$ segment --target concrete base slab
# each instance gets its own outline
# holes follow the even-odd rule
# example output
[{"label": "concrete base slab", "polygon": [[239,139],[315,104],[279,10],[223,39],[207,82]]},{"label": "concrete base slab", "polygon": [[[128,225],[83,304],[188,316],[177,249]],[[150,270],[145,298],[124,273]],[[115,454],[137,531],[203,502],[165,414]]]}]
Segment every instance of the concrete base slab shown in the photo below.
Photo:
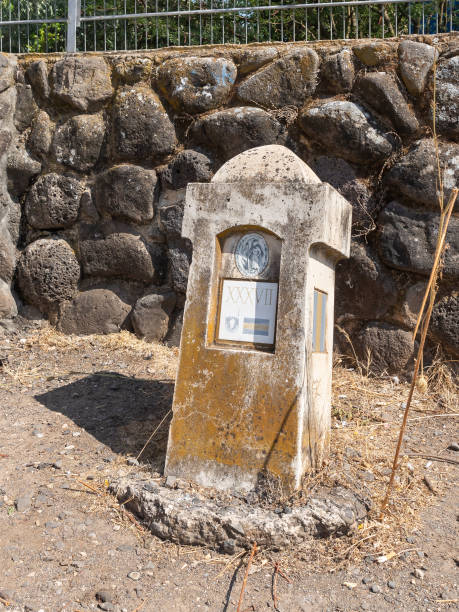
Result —
[{"label": "concrete base slab", "polygon": [[112,482],[110,489],[122,503],[129,499],[125,506],[142,518],[152,533],[160,538],[182,544],[207,546],[231,554],[239,549],[250,548],[255,540],[259,546],[275,550],[281,550],[292,546],[299,547],[317,537],[327,537],[333,535],[344,535],[356,528],[358,523],[367,516],[368,507],[363,499],[351,491],[342,487],[325,489],[309,499],[302,505],[281,506],[268,508],[252,503],[242,496],[219,495],[214,489],[207,489],[179,480],[168,478],[165,485],[140,473]]}]

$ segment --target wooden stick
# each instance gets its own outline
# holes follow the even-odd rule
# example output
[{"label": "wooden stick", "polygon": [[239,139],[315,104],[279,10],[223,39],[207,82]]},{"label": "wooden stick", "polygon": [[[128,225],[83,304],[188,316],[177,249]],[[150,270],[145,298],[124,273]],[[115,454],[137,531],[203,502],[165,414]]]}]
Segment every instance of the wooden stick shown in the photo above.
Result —
[{"label": "wooden stick", "polygon": [[396,471],[398,467],[398,462],[407,422],[412,399],[416,384],[417,377],[423,353],[426,338],[434,303],[436,290],[435,285],[440,265],[440,259],[439,257],[435,270],[435,283],[432,285],[430,301],[422,329],[421,341],[420,342],[411,385],[400,430],[391,473],[385,496],[381,505],[381,519],[387,505],[389,498],[392,489]]},{"label": "wooden stick", "polygon": [[[159,429],[168,416],[171,414],[172,410],[170,409],[166,414],[150,436],[145,444],[137,456],[136,459],[138,461],[140,457],[150,442],[151,440]],[[133,466],[130,471],[132,471],[132,469],[136,466]]]},{"label": "wooden stick", "polygon": [[10,602],[0,597],[0,603],[4,604],[5,606],[6,607],[10,606]]},{"label": "wooden stick", "polygon": [[99,495],[101,495],[101,492],[95,488],[88,484],[83,481],[79,480],[80,479],[75,479],[78,483],[86,487],[92,491]]},{"label": "wooden stick", "polygon": [[280,575],[289,583],[290,583],[291,585],[292,581],[280,568],[278,563],[278,568],[277,570]]},{"label": "wooden stick", "polygon": [[274,566],[273,585],[273,599],[274,609],[276,610],[278,609],[277,604],[277,575],[279,572],[279,564],[276,562]]},{"label": "wooden stick", "polygon": [[243,600],[244,593],[248,576],[249,570],[253,559],[257,549],[257,545],[256,542],[254,542],[249,559],[247,565],[243,581],[240,595],[237,610],[237,612],[241,612],[241,608]]}]

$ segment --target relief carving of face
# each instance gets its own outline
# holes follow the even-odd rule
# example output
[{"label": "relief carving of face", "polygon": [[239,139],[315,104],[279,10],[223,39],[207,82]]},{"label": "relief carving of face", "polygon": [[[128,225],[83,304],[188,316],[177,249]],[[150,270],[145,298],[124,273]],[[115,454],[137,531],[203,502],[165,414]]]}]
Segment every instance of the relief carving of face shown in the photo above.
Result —
[{"label": "relief carving of face", "polygon": [[255,233],[251,233],[243,236],[237,244],[235,252],[235,257],[237,268],[243,276],[250,277],[255,277],[261,275],[268,265],[269,257],[269,250],[266,242],[262,235]]}]

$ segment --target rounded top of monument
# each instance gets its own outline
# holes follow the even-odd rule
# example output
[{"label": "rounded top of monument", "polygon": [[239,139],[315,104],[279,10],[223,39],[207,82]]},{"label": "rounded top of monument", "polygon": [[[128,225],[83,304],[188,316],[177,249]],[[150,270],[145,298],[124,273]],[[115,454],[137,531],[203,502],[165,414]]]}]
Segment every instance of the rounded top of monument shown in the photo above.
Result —
[{"label": "rounded top of monument", "polygon": [[258,180],[266,182],[279,182],[291,180],[298,180],[308,183],[321,183],[321,181],[308,165],[304,162],[294,153],[282,145],[265,145],[247,150],[226,162],[215,174],[211,182],[229,183],[252,180]]}]

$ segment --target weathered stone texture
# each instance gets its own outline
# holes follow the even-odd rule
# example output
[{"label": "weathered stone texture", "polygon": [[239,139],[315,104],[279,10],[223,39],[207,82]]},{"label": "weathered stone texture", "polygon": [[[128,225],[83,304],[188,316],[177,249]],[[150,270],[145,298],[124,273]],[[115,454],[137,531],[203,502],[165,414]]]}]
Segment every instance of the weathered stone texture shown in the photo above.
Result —
[{"label": "weathered stone texture", "polygon": [[439,62],[436,74],[436,120],[439,131],[451,138],[459,138],[459,54],[444,61]]},{"label": "weathered stone texture", "polygon": [[14,56],[10,56],[2,53],[0,55],[0,93],[11,87],[14,83],[14,74],[15,68],[17,64],[17,60]]},{"label": "weathered stone texture", "polygon": [[459,357],[459,295],[456,290],[454,293],[441,299],[435,306],[432,314],[431,329],[432,333],[442,342],[443,347],[448,349],[457,357]]},{"label": "weathered stone texture", "polygon": [[370,371],[377,374],[388,373],[388,374],[399,373],[409,366],[413,357],[414,349],[414,343],[412,337],[412,333],[390,325],[386,323],[369,322],[357,336],[355,349],[359,358],[364,363],[368,363]]},{"label": "weathered stone texture", "polygon": [[40,111],[34,121],[28,140],[27,145],[32,154],[42,159],[47,156],[50,150],[53,138],[54,129],[54,125],[49,116],[45,111]]},{"label": "weathered stone texture", "polygon": [[144,85],[137,85],[133,87],[126,87],[119,90],[116,97],[113,112],[112,138],[113,154],[115,158],[122,160],[137,159],[141,160],[148,159],[157,159],[172,152],[176,144],[175,130],[157,95]]},{"label": "weathered stone texture", "polygon": [[174,292],[167,288],[162,289],[158,288],[153,292],[146,295],[138,300],[133,308],[131,320],[133,328],[136,334],[147,341],[160,341],[164,339],[168,331],[170,316],[175,306],[176,300],[176,296]]},{"label": "weathered stone texture", "polygon": [[[410,148],[407,154],[396,162],[387,175],[387,183],[408,198],[417,206],[424,206],[439,211],[437,184],[437,178],[438,172],[435,151],[435,144],[433,139],[423,139],[415,142]],[[445,201],[449,198],[451,190],[459,184],[459,145],[452,143],[439,143],[439,154],[442,170]]]},{"label": "weathered stone texture", "polygon": [[236,79],[237,73],[236,67],[232,61],[223,58],[201,57],[177,57],[163,63],[158,70],[158,86],[168,101],[175,109],[192,114],[205,112],[220,106],[227,100]]},{"label": "weathered stone texture", "polygon": [[69,177],[65,177],[55,173],[51,173],[40,177],[30,190],[25,203],[25,211],[28,223],[36,229],[59,229],[71,227],[77,221],[80,205],[80,200],[85,188],[78,180]]},{"label": "weathered stone texture", "polygon": [[395,53],[396,45],[380,41],[373,42],[367,42],[358,44],[353,47],[353,52],[361,62],[368,66],[378,66],[385,62],[389,61],[394,54]]},{"label": "weathered stone texture", "polygon": [[160,178],[163,186],[174,190],[185,188],[189,182],[209,182],[213,176],[212,163],[211,159],[202,153],[192,150],[184,150],[177,155],[165,168],[160,171]]},{"label": "weathered stone texture", "polygon": [[[244,151],[251,148],[268,144],[281,143],[284,135],[284,130],[280,123],[266,111],[253,107],[235,107],[208,115],[199,120],[193,125],[192,132],[193,139],[199,143],[216,149],[223,159],[227,160]],[[221,137],[224,133],[225,138]]]},{"label": "weathered stone texture", "polygon": [[129,221],[135,223],[143,224],[152,221],[154,214],[154,209],[153,205],[157,180],[155,170],[146,170],[141,167],[124,164],[112,168],[97,177],[95,192],[96,196],[95,203],[100,214]]},{"label": "weathered stone texture", "polygon": [[26,75],[29,81],[32,85],[37,96],[44,98],[48,98],[50,93],[50,88],[48,76],[48,68],[46,62],[42,60],[31,63],[26,72]]},{"label": "weathered stone texture", "polygon": [[22,131],[29,127],[38,111],[38,107],[34,99],[34,98],[31,86],[23,83],[17,83],[16,87],[17,93],[17,98],[14,116],[14,126],[20,131]]},{"label": "weathered stone texture", "polygon": [[408,40],[403,40],[400,44],[398,49],[400,74],[407,89],[412,95],[420,95],[424,90],[429,72],[433,66],[435,55],[438,57],[438,53],[434,47],[426,44]]},{"label": "weathered stone texture", "polygon": [[185,199],[183,195],[181,203],[163,207],[159,210],[160,220],[160,227],[165,234],[170,237],[181,237],[181,232]]},{"label": "weathered stone texture", "polygon": [[336,272],[336,286],[335,309],[338,319],[373,319],[382,318],[397,301],[397,290],[394,281],[368,246],[362,243],[354,243],[352,246],[350,259],[339,263]]},{"label": "weathered stone texture", "polygon": [[25,148],[20,143],[11,147],[8,154],[7,165],[8,189],[13,196],[22,196],[29,186],[32,179],[40,173],[41,169],[41,163],[31,158]]},{"label": "weathered stone texture", "polygon": [[[438,234],[439,222],[439,215],[432,213],[421,213],[400,205],[396,202],[392,202],[384,210],[379,217],[378,221],[381,228],[379,241],[381,258],[389,266],[401,270],[429,276],[432,267]],[[446,239],[449,245],[444,258],[443,277],[449,279],[459,279],[459,219],[451,218]]]},{"label": "weathered stone texture", "polygon": [[394,77],[384,72],[371,72],[359,79],[356,84],[355,90],[360,96],[361,100],[363,100],[381,115],[387,118],[395,129],[402,134],[411,134],[417,132],[419,128],[419,124],[415,115],[408,105],[398,87]]},{"label": "weathered stone texture", "polygon": [[126,323],[130,313],[131,307],[120,299],[114,292],[106,289],[93,289],[79,293],[71,302],[64,302],[61,306],[59,320],[57,326],[58,330],[67,334],[77,334],[81,335],[117,333]]},{"label": "weathered stone texture", "polygon": [[5,281],[0,278],[0,320],[5,319],[10,319],[15,317],[18,312],[16,303],[11,293],[10,287]]},{"label": "weathered stone texture", "polygon": [[353,85],[355,73],[355,69],[352,51],[349,49],[345,49],[326,58],[321,68],[321,74],[327,83],[328,88],[337,93],[350,91]]},{"label": "weathered stone texture", "polygon": [[191,247],[189,241],[176,237],[171,237],[168,242],[169,271],[172,287],[179,293],[185,294],[187,288],[189,269],[191,261],[192,253]]},{"label": "weathered stone texture", "polygon": [[356,163],[373,163],[382,162],[392,153],[393,145],[389,137],[380,129],[376,125],[373,118],[360,106],[352,102],[346,101],[332,100],[308,108],[300,114],[300,125],[308,137],[317,142],[330,153]]},{"label": "weathered stone texture", "polygon": [[39,239],[31,244],[23,251],[18,264],[18,282],[22,295],[26,302],[33,304],[42,312],[47,312],[52,307],[64,300],[70,299],[76,294],[80,275],[80,268],[74,252],[66,241],[61,239]]},{"label": "weathered stone texture", "polygon": [[10,282],[13,278],[16,264],[16,250],[11,238],[8,227],[8,218],[6,214],[2,218],[0,213],[0,279]]},{"label": "weathered stone texture", "polygon": [[237,56],[238,71],[240,75],[246,75],[257,70],[274,59],[277,58],[279,53],[275,47],[265,47],[264,48],[254,49],[248,48],[240,52]]},{"label": "weathered stone texture", "polygon": [[53,92],[57,99],[81,111],[91,110],[107,100],[112,96],[113,92],[109,67],[103,58],[99,56],[70,56],[56,62],[52,70]]},{"label": "weathered stone texture", "polygon": [[152,281],[154,274],[154,270],[151,258],[143,242],[136,236],[129,234],[112,234],[104,239],[88,240],[82,241],[80,246],[83,271],[88,276],[121,278],[148,283]]},{"label": "weathered stone texture", "polygon": [[237,89],[237,95],[242,102],[249,105],[259,105],[265,108],[280,108],[287,105],[302,106],[309,97],[314,93],[317,83],[317,77],[320,61],[315,51],[309,48],[299,48],[285,54],[278,59],[247,78]]},{"label": "weathered stone texture", "polygon": [[99,158],[105,134],[105,123],[102,114],[94,115],[79,115],[73,117],[61,125],[57,127],[52,144],[52,153],[58,162],[80,171],[87,171],[94,167]]}]

